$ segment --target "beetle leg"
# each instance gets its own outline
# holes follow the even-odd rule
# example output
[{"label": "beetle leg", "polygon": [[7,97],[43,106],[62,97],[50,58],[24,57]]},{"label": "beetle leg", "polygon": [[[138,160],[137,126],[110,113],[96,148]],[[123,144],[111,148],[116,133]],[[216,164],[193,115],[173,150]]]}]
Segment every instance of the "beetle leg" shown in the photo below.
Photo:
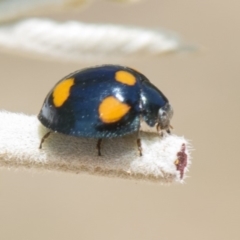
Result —
[{"label": "beetle leg", "polygon": [[137,146],[138,146],[139,155],[142,156],[142,147],[140,135],[140,127],[138,130]]},{"label": "beetle leg", "polygon": [[141,139],[139,138],[138,137],[137,142],[138,149],[140,156],[142,156],[142,150]]},{"label": "beetle leg", "polygon": [[98,151],[98,156],[101,156],[101,147],[102,139],[98,139],[97,146],[96,147]]},{"label": "beetle leg", "polygon": [[162,131],[159,123],[158,122],[156,128],[158,133],[159,133],[162,138],[163,136],[163,131]]},{"label": "beetle leg", "polygon": [[39,147],[39,149],[42,149],[43,142],[48,138],[51,133],[50,131],[48,132],[42,137]]},{"label": "beetle leg", "polygon": [[167,133],[170,134],[171,134],[171,130],[169,130],[174,128],[170,125],[169,126],[168,130],[167,128]]}]

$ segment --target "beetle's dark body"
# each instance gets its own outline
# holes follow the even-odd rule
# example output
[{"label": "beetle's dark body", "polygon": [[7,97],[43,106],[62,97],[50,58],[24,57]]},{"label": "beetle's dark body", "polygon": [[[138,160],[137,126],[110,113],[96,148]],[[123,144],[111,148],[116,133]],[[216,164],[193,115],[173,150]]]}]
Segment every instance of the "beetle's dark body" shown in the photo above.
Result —
[{"label": "beetle's dark body", "polygon": [[[67,76],[57,83],[47,96],[38,117],[42,124],[53,131],[69,135],[96,138],[100,139],[105,138],[119,137],[134,132],[139,131],[141,120],[145,121],[148,125],[152,127],[159,123],[159,109],[169,106],[168,100],[161,91],[156,88],[144,75],[130,68],[116,65],[104,65],[91,68],[84,69],[73,73]],[[109,101],[112,104],[117,103],[120,113],[116,112],[111,117],[111,113],[106,107]],[[72,79],[68,87],[67,92],[64,86],[58,87],[68,79]],[[64,91],[64,96],[63,98],[60,91]],[[106,118],[103,117],[106,112]],[[59,97],[59,102],[56,101]]]}]

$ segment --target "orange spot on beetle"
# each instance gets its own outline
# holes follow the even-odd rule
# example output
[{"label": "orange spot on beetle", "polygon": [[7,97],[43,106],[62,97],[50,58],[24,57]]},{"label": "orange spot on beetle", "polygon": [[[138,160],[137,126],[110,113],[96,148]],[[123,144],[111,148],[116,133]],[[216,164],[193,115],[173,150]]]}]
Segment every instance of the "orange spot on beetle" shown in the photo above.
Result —
[{"label": "orange spot on beetle", "polygon": [[118,121],[128,113],[131,107],[128,105],[119,101],[119,100],[112,96],[108,96],[110,97],[106,97],[101,103],[99,107],[99,115],[101,120],[105,123],[113,123]]},{"label": "orange spot on beetle", "polygon": [[117,71],[115,75],[115,77],[116,81],[120,82],[124,84],[126,84],[132,86],[136,83],[136,79],[134,75],[129,72],[122,70],[118,71]]},{"label": "orange spot on beetle", "polygon": [[53,93],[53,103],[55,107],[61,107],[68,98],[69,96],[71,87],[74,85],[74,78],[70,78],[65,80],[64,80],[61,82],[54,88]]}]

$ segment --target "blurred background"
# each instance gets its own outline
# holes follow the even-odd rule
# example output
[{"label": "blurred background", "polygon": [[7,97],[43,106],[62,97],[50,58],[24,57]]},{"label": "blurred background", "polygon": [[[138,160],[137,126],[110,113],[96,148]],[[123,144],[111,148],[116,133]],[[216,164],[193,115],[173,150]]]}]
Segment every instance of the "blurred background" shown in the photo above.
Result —
[{"label": "blurred background", "polygon": [[184,51],[156,56],[143,56],[135,58],[124,57],[109,60],[105,57],[95,62],[49,60],[0,49],[0,109],[29,114],[38,114],[45,96],[53,85],[64,76],[80,68],[98,64],[111,63],[131,66],[144,74],[167,95],[175,110],[172,123],[175,134],[184,136],[192,142],[194,149],[192,156],[192,165],[185,184],[165,185],[92,176],[85,174],[76,175],[65,173],[0,168],[0,239],[8,240],[19,239],[51,240],[76,239],[149,239],[154,240],[163,239],[172,240],[213,239],[236,240],[240,239],[239,225],[240,219],[240,211],[239,202],[240,192],[238,171],[240,166],[237,152],[240,132],[239,123],[240,119],[239,108],[239,54],[240,31],[239,1],[193,0],[172,1],[162,0],[147,0],[123,3],[101,0],[88,3],[78,9],[35,14],[36,17],[50,18],[57,21],[76,20],[88,23],[102,23],[121,24],[146,28],[170,30],[180,35],[185,42],[196,46],[198,51]]}]

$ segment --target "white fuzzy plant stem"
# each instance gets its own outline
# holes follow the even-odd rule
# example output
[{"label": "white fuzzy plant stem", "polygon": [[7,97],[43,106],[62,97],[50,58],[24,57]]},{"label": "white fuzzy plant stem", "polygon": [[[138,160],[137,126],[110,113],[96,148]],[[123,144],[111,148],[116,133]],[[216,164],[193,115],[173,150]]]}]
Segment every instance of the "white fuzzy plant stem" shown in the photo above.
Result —
[{"label": "white fuzzy plant stem", "polygon": [[143,157],[139,156],[136,142],[137,134],[133,134],[123,137],[111,139],[103,139],[101,151],[103,156],[97,156],[96,144],[98,140],[94,139],[72,137],[57,133],[53,133],[44,141],[42,149],[39,149],[39,145],[42,138],[49,130],[41,125],[36,116],[29,116],[22,114],[0,111],[0,167],[15,167],[36,168],[59,171],[65,171],[75,173],[85,172],[96,175],[102,175],[110,177],[114,177],[146,180],[164,183],[171,183],[175,182],[182,183],[186,177],[186,173],[190,165],[189,144],[185,138],[174,135],[167,135],[161,139],[159,134],[147,132],[141,132],[141,137],[143,152]]},{"label": "white fuzzy plant stem", "polygon": [[163,31],[133,27],[109,24],[89,24],[76,21],[58,22],[52,20],[32,18],[8,24],[0,25],[0,51],[10,51],[17,53],[27,54],[46,59],[49,58],[65,61],[90,61],[103,60],[103,57],[107,57],[108,62],[110,58],[117,59],[125,57],[133,57],[142,55],[147,56],[159,55],[170,52],[175,52],[186,48],[182,42],[172,34]]}]

